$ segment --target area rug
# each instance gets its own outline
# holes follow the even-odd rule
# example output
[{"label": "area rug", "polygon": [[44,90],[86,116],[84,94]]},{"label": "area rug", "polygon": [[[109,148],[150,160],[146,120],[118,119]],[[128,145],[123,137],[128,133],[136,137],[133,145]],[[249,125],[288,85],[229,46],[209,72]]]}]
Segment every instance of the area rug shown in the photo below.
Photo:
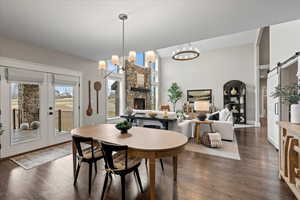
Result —
[{"label": "area rug", "polygon": [[235,138],[232,142],[226,141],[222,141],[223,144],[221,148],[210,148],[205,146],[201,144],[196,144],[192,142],[190,142],[185,146],[185,150],[194,152],[204,154],[215,156],[232,159],[237,160],[241,160],[240,157],[240,155],[238,149],[238,145],[236,141],[236,139]]},{"label": "area rug", "polygon": [[67,143],[52,147],[28,153],[10,158],[10,160],[11,160],[20,166],[27,170],[30,169],[34,168],[41,165],[69,155],[72,153],[72,147],[71,143]]}]

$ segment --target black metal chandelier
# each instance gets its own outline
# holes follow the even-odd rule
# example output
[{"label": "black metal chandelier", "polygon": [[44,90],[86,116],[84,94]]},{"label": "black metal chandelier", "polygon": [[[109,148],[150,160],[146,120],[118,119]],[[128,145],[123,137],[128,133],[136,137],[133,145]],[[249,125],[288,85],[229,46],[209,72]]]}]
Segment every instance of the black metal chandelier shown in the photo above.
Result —
[{"label": "black metal chandelier", "polygon": [[176,60],[177,61],[186,61],[195,59],[200,56],[200,52],[198,48],[195,48],[191,46],[187,47],[184,47],[180,49],[178,49],[172,53],[172,59]]}]

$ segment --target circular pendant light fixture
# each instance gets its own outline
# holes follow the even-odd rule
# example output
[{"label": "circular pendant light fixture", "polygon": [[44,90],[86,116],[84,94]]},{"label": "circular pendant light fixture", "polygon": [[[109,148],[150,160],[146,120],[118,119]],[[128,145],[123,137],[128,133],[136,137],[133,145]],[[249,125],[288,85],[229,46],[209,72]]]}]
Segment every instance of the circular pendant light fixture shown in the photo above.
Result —
[{"label": "circular pendant light fixture", "polygon": [[200,56],[200,52],[198,48],[195,48],[190,45],[188,46],[190,47],[185,47],[178,49],[172,53],[172,59],[176,60],[177,61],[186,61],[195,59]]}]

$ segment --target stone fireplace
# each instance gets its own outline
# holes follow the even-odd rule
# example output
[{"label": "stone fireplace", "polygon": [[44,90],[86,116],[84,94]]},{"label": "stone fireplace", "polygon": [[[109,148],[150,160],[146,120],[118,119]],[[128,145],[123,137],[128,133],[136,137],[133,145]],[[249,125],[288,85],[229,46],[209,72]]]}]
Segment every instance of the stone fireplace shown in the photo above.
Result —
[{"label": "stone fireplace", "polygon": [[151,109],[151,94],[150,90],[151,86],[150,78],[151,74],[151,70],[150,68],[146,68],[134,65],[134,64],[126,62],[127,66],[126,74],[126,105],[129,107],[136,109]]},{"label": "stone fireplace", "polygon": [[144,110],[145,108],[145,99],[143,98],[134,98],[134,104],[133,108],[136,109]]}]

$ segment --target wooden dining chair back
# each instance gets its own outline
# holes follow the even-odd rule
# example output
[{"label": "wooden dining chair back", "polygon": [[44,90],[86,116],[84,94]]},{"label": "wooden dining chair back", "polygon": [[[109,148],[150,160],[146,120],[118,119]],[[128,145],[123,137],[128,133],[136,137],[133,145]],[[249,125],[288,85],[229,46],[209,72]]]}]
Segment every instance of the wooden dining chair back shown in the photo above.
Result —
[{"label": "wooden dining chair back", "polygon": [[75,146],[77,151],[77,155],[78,163],[76,170],[74,182],[74,186],[76,184],[81,165],[82,161],[89,164],[89,195],[91,192],[91,188],[92,170],[92,166],[94,163],[95,169],[96,174],[97,172],[97,161],[103,158],[103,156],[100,145],[99,143],[91,138],[87,137],[82,137],[77,135],[73,135],[72,137],[73,143]]},{"label": "wooden dining chair back", "polygon": [[128,146],[112,144],[110,143],[102,142],[101,144],[105,162],[106,174],[103,186],[102,194],[101,199],[105,198],[104,197],[105,191],[107,186],[108,178],[111,177],[111,174],[119,175],[121,177],[122,193],[122,200],[125,200],[125,176],[129,173],[134,172],[137,178],[139,186],[141,190],[142,193],[143,191],[142,184],[141,182],[139,173],[138,168],[140,165],[140,159],[131,157],[128,156]]},{"label": "wooden dining chair back", "polygon": [[[94,148],[94,142],[92,138],[88,137],[83,137],[76,135],[74,135],[72,136],[73,140],[74,144],[75,144],[78,155],[76,156],[80,158],[80,159],[84,159],[83,150],[82,145],[90,145],[91,148]],[[94,154],[92,150],[92,158],[94,158]]]},{"label": "wooden dining chair back", "polygon": [[170,112],[170,106],[168,105],[161,105],[160,108],[161,111],[166,111]]},{"label": "wooden dining chair back", "polygon": [[[122,145],[116,145],[103,142],[101,144],[104,157],[105,163],[106,163],[106,167],[113,171],[118,170],[123,170],[115,166],[114,162],[114,158],[113,153],[119,153],[117,152],[122,153],[126,155],[121,158],[124,159],[123,162],[124,164],[125,162],[124,169],[126,169],[128,168],[128,146]],[[117,160],[120,161],[122,162],[121,160]]]}]

